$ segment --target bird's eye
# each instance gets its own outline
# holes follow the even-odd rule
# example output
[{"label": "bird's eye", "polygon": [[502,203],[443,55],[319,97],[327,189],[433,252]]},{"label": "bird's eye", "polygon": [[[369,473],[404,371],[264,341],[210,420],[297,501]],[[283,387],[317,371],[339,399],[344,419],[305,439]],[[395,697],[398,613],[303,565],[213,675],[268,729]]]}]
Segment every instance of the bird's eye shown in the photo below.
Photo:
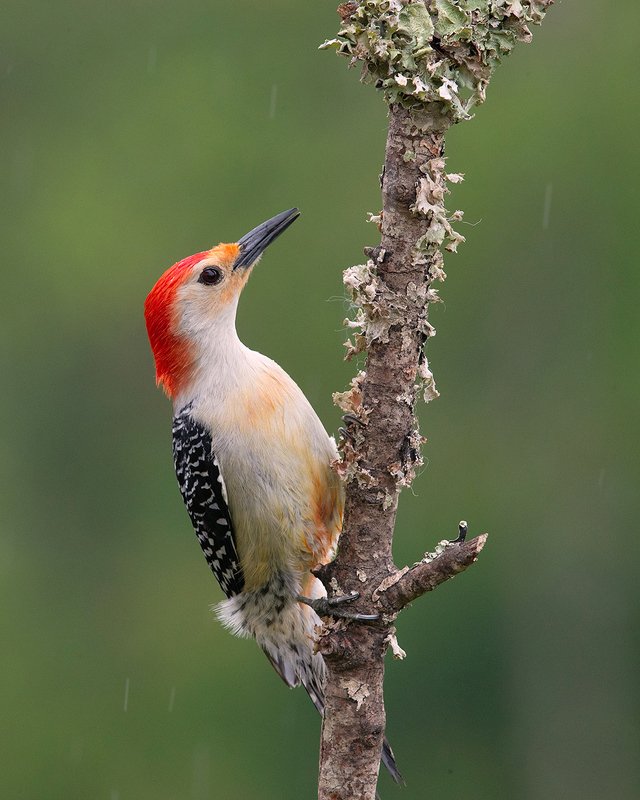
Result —
[{"label": "bird's eye", "polygon": [[223,278],[223,272],[217,267],[207,267],[202,270],[197,282],[207,285],[215,285],[221,282]]}]

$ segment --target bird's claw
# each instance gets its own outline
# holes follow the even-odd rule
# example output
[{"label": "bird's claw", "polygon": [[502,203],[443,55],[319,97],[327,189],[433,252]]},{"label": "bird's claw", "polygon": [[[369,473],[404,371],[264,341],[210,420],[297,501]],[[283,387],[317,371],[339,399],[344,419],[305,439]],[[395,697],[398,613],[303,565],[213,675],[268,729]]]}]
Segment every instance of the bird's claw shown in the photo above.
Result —
[{"label": "bird's claw", "polygon": [[339,432],[343,438],[345,438],[352,442],[355,442],[356,436],[354,432],[348,426],[357,426],[362,427],[364,423],[355,414],[347,413],[342,416],[343,421],[347,427],[340,427]]},{"label": "bird's claw", "polygon": [[355,438],[353,434],[346,428],[341,426],[338,430],[340,434],[343,438],[349,439],[352,443],[353,442]]},{"label": "bird's claw", "polygon": [[458,537],[455,539],[450,541],[451,544],[461,544],[465,541],[468,530],[468,524],[465,520],[459,522],[459,530]]},{"label": "bird's claw", "polygon": [[364,424],[362,420],[359,417],[352,413],[347,413],[342,416],[342,420],[347,424],[354,424],[359,426],[363,426]]},{"label": "bird's claw", "polygon": [[309,606],[321,617],[329,617],[340,618],[355,621],[374,621],[379,619],[379,614],[367,614],[351,613],[341,608],[343,605],[357,600],[360,596],[358,592],[353,592],[350,594],[329,598],[325,597],[317,598],[310,598],[300,595],[296,596],[298,601]]}]

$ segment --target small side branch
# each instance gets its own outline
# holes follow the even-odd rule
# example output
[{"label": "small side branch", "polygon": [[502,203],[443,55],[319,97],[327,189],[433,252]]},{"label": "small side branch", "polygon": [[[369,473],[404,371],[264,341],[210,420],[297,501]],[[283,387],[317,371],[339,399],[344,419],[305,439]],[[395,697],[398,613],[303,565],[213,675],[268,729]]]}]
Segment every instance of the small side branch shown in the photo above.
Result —
[{"label": "small side branch", "polygon": [[466,569],[476,561],[488,538],[488,534],[483,534],[467,542],[442,544],[442,550],[434,556],[429,555],[409,569],[399,571],[391,582],[388,578],[386,588],[380,588],[374,592],[386,614],[396,614],[413,601]]}]

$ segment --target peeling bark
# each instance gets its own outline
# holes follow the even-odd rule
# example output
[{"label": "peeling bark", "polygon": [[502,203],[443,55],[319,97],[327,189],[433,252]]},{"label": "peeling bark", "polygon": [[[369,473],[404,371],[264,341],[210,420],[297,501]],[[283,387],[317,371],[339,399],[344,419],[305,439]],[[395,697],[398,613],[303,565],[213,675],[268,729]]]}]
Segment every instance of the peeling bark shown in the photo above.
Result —
[{"label": "peeling bark", "polygon": [[350,390],[334,395],[334,400],[345,412],[346,429],[340,443],[341,458],[334,466],[346,485],[345,515],[337,559],[316,571],[331,597],[356,592],[361,596],[348,607],[354,613],[379,615],[377,622],[326,621],[317,643],[328,669],[320,758],[319,800],[374,800],[385,726],[383,687],[385,652],[390,645],[395,658],[405,657],[395,638],[394,620],[406,605],[472,565],[487,541],[486,533],[469,541],[442,542],[413,567],[396,568],[392,558],[392,542],[399,491],[411,483],[422,461],[420,436],[415,415],[416,399],[432,400],[439,395],[423,349],[426,342],[435,332],[428,319],[429,304],[440,300],[432,283],[445,280],[442,249],[453,252],[464,239],[451,226],[462,218],[460,210],[449,215],[444,204],[448,183],[460,183],[462,174],[445,174],[444,137],[451,124],[471,118],[470,109],[483,101],[493,69],[518,42],[532,39],[528,25],[540,23],[553,0],[482,0],[470,5],[438,0],[350,0],[338,8],[342,22],[338,37],[323,43],[362,66],[362,79],[382,90],[389,107],[389,124],[382,181],[383,210],[371,220],[380,226],[381,245],[366,250],[367,263],[346,269],[343,280],[355,307],[354,319],[345,321],[352,337],[347,344],[347,358],[366,351],[366,367],[353,379]]},{"label": "peeling bark", "polygon": [[357,591],[361,597],[349,607],[355,612],[381,614],[380,622],[364,624],[328,622],[317,644],[326,661],[329,674],[321,745],[320,800],[374,800],[385,724],[383,695],[384,655],[393,635],[395,615],[403,606],[471,564],[483,546],[486,536],[461,545],[451,544],[432,561],[399,571],[393,563],[391,551],[399,488],[410,483],[420,462],[420,442],[414,410],[417,392],[424,387],[420,373],[425,339],[432,332],[427,317],[431,281],[443,278],[442,257],[436,243],[429,249],[415,245],[441,223],[442,213],[416,212],[415,203],[427,182],[426,201],[439,210],[445,193],[444,134],[450,120],[438,112],[418,114],[397,106],[391,108],[382,185],[383,203],[380,246],[371,252],[371,262],[357,290],[367,298],[368,308],[360,323],[366,340],[372,322],[376,335],[370,338],[365,372],[356,377],[355,386],[337,400],[347,412],[347,437],[342,441],[343,458],[338,467],[347,481],[347,497],[338,558],[317,572],[331,596]]}]

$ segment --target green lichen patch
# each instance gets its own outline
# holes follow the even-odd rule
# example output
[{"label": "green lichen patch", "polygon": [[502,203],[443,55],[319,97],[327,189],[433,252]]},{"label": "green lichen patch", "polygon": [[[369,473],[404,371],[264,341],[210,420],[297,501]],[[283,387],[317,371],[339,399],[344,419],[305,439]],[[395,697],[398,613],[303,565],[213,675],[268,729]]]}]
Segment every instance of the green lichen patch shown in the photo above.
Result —
[{"label": "green lichen patch", "polygon": [[[450,217],[444,205],[444,196],[450,191],[446,186],[446,181],[453,183],[460,183],[463,179],[462,175],[453,173],[448,175],[444,174],[445,162],[444,158],[436,158],[428,161],[420,167],[421,176],[416,184],[416,198],[410,209],[414,214],[425,216],[429,221],[429,226],[425,234],[416,244],[417,250],[431,256],[435,248],[443,247],[450,252],[457,252],[457,246],[465,241],[464,237],[453,229],[451,222],[461,221],[464,212],[455,211]],[[440,180],[443,174],[446,180]]]},{"label": "green lichen patch", "polygon": [[430,297],[428,284],[424,283],[418,286],[410,282],[405,295],[392,291],[379,276],[374,261],[369,259],[366,264],[358,265],[346,269],[343,275],[343,281],[352,302],[355,312],[355,318],[344,320],[345,326],[353,331],[353,340],[347,343],[347,359],[367,350],[373,342],[389,342],[389,330],[394,326],[402,326],[408,319],[412,320],[412,329],[421,333],[425,339],[436,334],[435,330],[429,323],[427,317],[428,300],[438,297],[434,291]]},{"label": "green lichen patch", "polygon": [[340,454],[339,458],[332,462],[332,468],[346,484],[355,479],[361,487],[370,487],[376,484],[370,472],[360,464],[361,451],[364,441],[364,430],[368,422],[368,413],[364,408],[362,402],[362,384],[367,375],[364,371],[360,371],[352,380],[349,389],[344,392],[337,392],[333,394],[333,402],[347,415],[354,418],[359,422],[353,427],[352,435],[341,437],[339,446]]},{"label": "green lichen patch", "polygon": [[350,58],[351,64],[362,62],[362,79],[383,90],[389,103],[398,103],[407,108],[415,108],[427,103],[440,105],[442,112],[456,121],[470,118],[470,110],[485,99],[487,85],[494,69],[504,56],[508,55],[518,41],[529,42],[531,38],[530,24],[540,24],[553,0],[360,0],[347,3],[340,7],[342,24],[337,37],[324,42],[321,49],[335,47],[338,52]]}]

